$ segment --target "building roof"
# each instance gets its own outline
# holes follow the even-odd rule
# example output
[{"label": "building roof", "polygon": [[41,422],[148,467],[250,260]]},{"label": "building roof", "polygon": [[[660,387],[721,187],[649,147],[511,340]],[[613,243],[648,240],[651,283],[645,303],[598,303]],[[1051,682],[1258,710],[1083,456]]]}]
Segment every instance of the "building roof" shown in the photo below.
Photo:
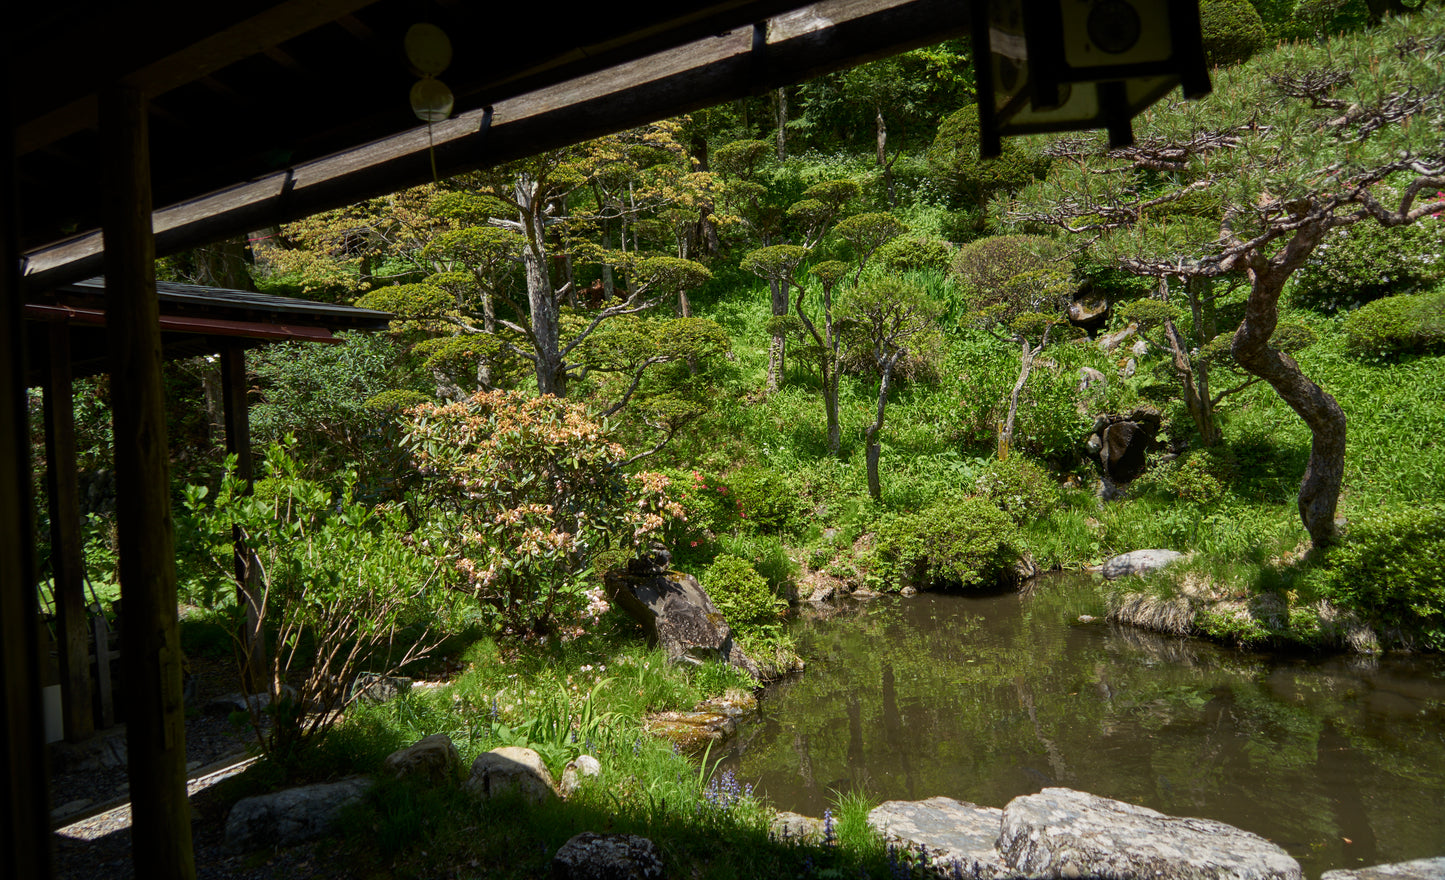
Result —
[{"label": "building roof", "polygon": [[[392,316],[384,312],[260,293],[167,282],[157,282],[164,357],[168,360],[216,353],[229,339],[251,346],[280,341],[337,342],[335,332],[347,330],[385,330]],[[28,384],[39,384],[47,349],[45,341],[49,323],[62,322],[70,326],[73,373],[78,377],[107,371],[108,351],[105,333],[105,284],[101,278],[61,286],[24,306],[30,360]]]},{"label": "building roof", "polygon": [[[816,76],[820,73],[967,33],[969,6],[957,0],[720,0],[665,9],[647,4],[505,4],[434,0],[284,0],[197,4],[183,0],[105,5],[92,0],[23,4],[9,26],[11,113],[18,155],[20,232],[25,288],[32,292],[100,273],[97,96],[116,81],[135,86],[150,98],[149,129],[157,252],[163,255],[427,181],[434,166],[441,176],[483,167]],[[407,95],[416,79],[403,55],[402,40],[408,27],[426,17],[450,36],[455,58],[439,78],[457,95],[454,117],[429,129],[413,118]]]}]

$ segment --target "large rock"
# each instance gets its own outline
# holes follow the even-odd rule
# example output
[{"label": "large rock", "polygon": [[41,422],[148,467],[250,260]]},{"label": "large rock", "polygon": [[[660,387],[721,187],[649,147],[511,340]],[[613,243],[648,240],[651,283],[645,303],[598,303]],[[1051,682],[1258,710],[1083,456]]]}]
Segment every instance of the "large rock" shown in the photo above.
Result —
[{"label": "large rock", "polygon": [[1336,870],[1325,872],[1319,880],[1445,880],[1445,856],[1406,862],[1389,864],[1360,868]]},{"label": "large rock", "polygon": [[350,692],[350,700],[374,703],[381,703],[390,701],[410,692],[414,683],[411,678],[373,673],[359,673],[354,680]]},{"label": "large rock", "polygon": [[225,837],[228,845],[241,851],[262,847],[288,846],[321,836],[329,832],[343,808],[360,800],[375,782],[370,778],[356,777],[337,782],[305,786],[242,799],[235,804],[226,820]]},{"label": "large rock", "polygon": [[1302,880],[1300,865],[1281,848],[1256,835],[1213,820],[1170,817],[1150,809],[1063,788],[1046,788],[1040,793],[1014,799],[1004,809],[997,847],[1005,863],[1018,873],[1033,878],[1075,878],[1177,880]]},{"label": "large rock", "polygon": [[564,769],[563,776],[560,786],[560,793],[563,798],[570,798],[582,787],[584,779],[601,777],[601,764],[595,757],[584,754],[569,762]]},{"label": "large rock", "polygon": [[1146,453],[1155,444],[1162,418],[1157,411],[1149,408],[1140,408],[1126,415],[1102,415],[1097,417],[1087,445],[1090,451],[1098,454],[1105,480],[1114,484],[1127,484],[1143,473],[1146,465]]},{"label": "large rock", "polygon": [[625,571],[609,572],[603,580],[613,601],[644,628],[650,644],[660,644],[671,662],[698,664],[712,660],[725,661],[744,669],[756,679],[760,676],[757,664],[745,654],[735,640],[729,624],[694,577],[666,569],[670,558],[665,551],[656,551],[648,557],[632,560]]},{"label": "large rock", "polygon": [[1131,324],[1116,332],[1099,337],[1097,341],[1098,346],[1106,352],[1113,352],[1118,346],[1138,332],[1138,324]]},{"label": "large rock", "polygon": [[939,874],[946,877],[959,876],[984,880],[1008,877],[1013,873],[1003,862],[995,845],[1001,830],[1003,811],[945,797],[936,797],[921,801],[888,801],[873,809],[868,816],[869,825],[891,840],[924,847]]},{"label": "large rock", "polygon": [[1111,580],[1131,575],[1144,574],[1162,569],[1183,558],[1185,554],[1167,549],[1144,549],[1114,556],[1103,563],[1102,573],[1105,578]]},{"label": "large rock", "polygon": [[484,753],[476,758],[472,765],[470,776],[463,785],[465,789],[480,798],[488,799],[518,792],[524,799],[533,803],[541,803],[558,795],[557,787],[540,756],[532,748],[504,747]]},{"label": "large rock", "polygon": [[383,765],[386,773],[397,779],[414,778],[437,784],[454,783],[460,774],[461,760],[457,748],[446,734],[435,734],[426,737],[409,747],[398,750],[387,757]]},{"label": "large rock", "polygon": [[552,880],[662,880],[664,871],[659,848],[648,839],[628,834],[601,834],[594,832],[582,832],[568,840],[554,855],[551,866]]}]

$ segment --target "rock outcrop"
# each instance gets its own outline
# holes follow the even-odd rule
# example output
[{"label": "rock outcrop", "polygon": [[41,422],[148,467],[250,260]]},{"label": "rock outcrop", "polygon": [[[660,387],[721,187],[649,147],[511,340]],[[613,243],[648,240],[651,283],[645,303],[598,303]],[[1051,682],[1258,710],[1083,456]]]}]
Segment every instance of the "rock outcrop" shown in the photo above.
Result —
[{"label": "rock outcrop", "polygon": [[582,787],[586,779],[599,777],[601,773],[601,764],[595,757],[584,754],[569,762],[564,769],[562,780],[560,784],[560,793],[563,798],[570,798]]},{"label": "rock outcrop", "polygon": [[[1047,788],[1039,793],[1016,798],[1001,810],[941,797],[915,802],[888,802],[871,811],[868,822],[894,843],[925,849],[938,877],[983,880],[1073,880],[1080,878],[1119,880],[1302,880],[1300,865],[1281,848],[1253,834],[1214,820],[1172,817],[1138,806],[1064,788]],[[1420,880],[1427,875],[1400,874],[1361,877],[1357,880]]]},{"label": "rock outcrop", "polygon": [[1104,562],[1101,571],[1106,579],[1112,580],[1131,575],[1144,574],[1162,569],[1183,558],[1185,554],[1170,549],[1144,549],[1114,556]]},{"label": "rock outcrop", "polygon": [[385,759],[383,767],[385,773],[397,779],[414,778],[437,784],[454,783],[460,775],[461,759],[458,750],[446,734],[435,734],[424,738],[413,745],[394,752]]},{"label": "rock outcrop", "polygon": [[1086,447],[1098,455],[1106,484],[1122,485],[1132,481],[1142,474],[1145,468],[1147,451],[1154,446],[1161,422],[1161,414],[1150,408],[1139,408],[1126,415],[1101,415],[1097,417]]},{"label": "rock outcrop", "polygon": [[242,799],[234,805],[226,821],[225,838],[228,845],[239,850],[249,850],[261,847],[288,846],[321,836],[331,831],[340,812],[347,806],[360,800],[375,782],[370,778],[356,777],[337,782],[305,786]]},{"label": "rock outcrop", "polygon": [[1320,880],[1442,880],[1445,876],[1445,857],[1432,858],[1360,868],[1333,870],[1323,873]]},{"label": "rock outcrop", "polygon": [[935,797],[922,801],[888,801],[873,809],[868,816],[869,824],[888,839],[925,847],[933,862],[941,868],[945,876],[954,876],[954,865],[962,877],[983,880],[1010,877],[1013,873],[1003,862],[996,846],[1002,822],[1002,810],[944,797]]},{"label": "rock outcrop", "polygon": [[1014,799],[1004,808],[997,848],[1008,868],[1023,876],[1049,878],[1124,878],[1147,877],[1159,880],[1302,880],[1301,866],[1280,847],[1256,835],[1214,820],[1171,817],[1147,808],[1064,788],[1047,788],[1038,793]]},{"label": "rock outcrop", "polygon": [[558,796],[557,786],[538,753],[528,748],[504,747],[481,754],[473,763],[469,777],[462,786],[478,798],[489,799],[516,793],[531,803],[540,803]]},{"label": "rock outcrop", "polygon": [[659,849],[651,840],[630,834],[601,834],[594,832],[582,832],[569,839],[554,855],[551,865],[551,877],[555,880],[662,880],[664,871]]},{"label": "rock outcrop", "polygon": [[644,628],[650,644],[660,645],[671,662],[698,664],[712,660],[728,662],[745,670],[756,679],[760,677],[758,665],[745,654],[735,640],[728,622],[693,576],[669,570],[670,554],[659,548],[646,557],[632,560],[624,571],[609,572],[603,580],[613,601]]}]

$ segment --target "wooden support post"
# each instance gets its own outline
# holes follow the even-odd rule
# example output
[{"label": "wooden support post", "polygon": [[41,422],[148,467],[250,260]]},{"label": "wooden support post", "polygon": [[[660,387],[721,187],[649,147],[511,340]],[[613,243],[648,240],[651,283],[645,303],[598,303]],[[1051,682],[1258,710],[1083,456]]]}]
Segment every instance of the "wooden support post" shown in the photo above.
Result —
[{"label": "wooden support post", "polygon": [[[17,230],[14,141],[14,128],[7,124],[0,136],[0,758],[5,764],[4,782],[0,792],[0,877],[28,880],[51,876],[47,759],[42,716],[38,654],[38,598],[34,572],[29,429],[25,350]],[[11,120],[10,94],[0,89],[0,119]]]},{"label": "wooden support post", "polygon": [[[242,689],[246,693],[266,692],[269,687],[269,668],[261,610],[262,599],[259,578],[259,569],[252,551],[246,545],[239,527],[233,527],[238,606],[246,610],[240,636]],[[222,351],[223,408],[228,452],[237,456],[237,476],[246,481],[249,490],[254,480],[254,470],[250,447],[248,405],[246,396],[245,349],[239,342],[228,341]]]},{"label": "wooden support post", "polygon": [[84,565],[78,483],[70,353],[70,327],[59,321],[49,324],[47,369],[45,378],[44,399],[47,476],[51,525],[51,556],[54,581],[53,593],[58,616],[59,632],[58,642],[63,724],[66,739],[73,743],[91,737],[94,728],[89,669],[89,631],[84,593]]},{"label": "wooden support post", "polygon": [[137,875],[167,880],[191,880],[195,877],[189,805],[187,799],[181,648],[179,644],[173,526],[171,513],[158,300],[156,292],[146,99],[137,91],[119,84],[102,92],[99,102],[108,341],[111,367],[122,627],[122,668],[133,823],[132,852]]}]

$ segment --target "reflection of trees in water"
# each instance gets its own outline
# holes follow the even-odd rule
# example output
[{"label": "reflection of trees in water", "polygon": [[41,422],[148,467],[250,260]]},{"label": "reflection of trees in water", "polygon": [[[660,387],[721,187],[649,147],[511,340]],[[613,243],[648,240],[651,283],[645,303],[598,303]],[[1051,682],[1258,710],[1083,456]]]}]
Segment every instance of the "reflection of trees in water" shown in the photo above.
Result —
[{"label": "reflection of trees in water", "polygon": [[[733,759],[742,777],[755,782],[781,807],[821,815],[833,789],[860,788],[871,797],[918,799],[940,794],[997,806],[1046,784],[1063,784],[1178,814],[1213,817],[1265,834],[1293,848],[1344,857],[1340,837],[1351,837],[1350,859],[1371,848],[1380,858],[1417,857],[1432,831],[1445,826],[1445,679],[1418,666],[1370,665],[1344,660],[1268,660],[1261,655],[1098,625],[1068,626],[1080,612],[1078,600],[1042,590],[1018,612],[1014,596],[975,601],[925,595],[907,601],[878,601],[847,616],[800,625],[809,669],[765,694],[761,730]],[[1407,801],[1414,819],[1393,819],[1391,801]],[[1352,752],[1344,763],[1330,758],[1342,747]]]}]

